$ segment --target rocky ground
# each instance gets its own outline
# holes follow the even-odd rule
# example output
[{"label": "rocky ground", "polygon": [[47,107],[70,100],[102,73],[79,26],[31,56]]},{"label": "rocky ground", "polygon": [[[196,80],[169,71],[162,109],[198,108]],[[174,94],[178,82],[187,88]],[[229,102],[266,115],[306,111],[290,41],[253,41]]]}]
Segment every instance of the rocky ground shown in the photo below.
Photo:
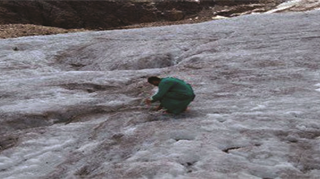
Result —
[{"label": "rocky ground", "polygon": [[46,35],[58,34],[69,33],[75,32],[86,31],[85,29],[66,29],[53,27],[49,27],[37,25],[27,24],[8,24],[6,25],[0,25],[0,39],[13,38],[25,36],[29,36]]},{"label": "rocky ground", "polygon": [[[132,25],[124,25],[116,27],[111,28],[107,28],[107,30],[115,29],[124,29],[139,28],[160,26],[198,23],[218,19],[220,19],[219,16],[228,17],[233,17],[246,14],[265,12],[274,8],[280,3],[284,1],[279,0],[277,1],[272,1],[264,3],[258,4],[241,5],[231,6],[224,6],[218,5],[211,7],[204,8],[200,11],[192,15],[188,15],[181,20],[176,20],[172,21],[168,20],[163,20],[151,22],[143,23],[135,23]],[[4,25],[0,25],[0,38],[4,39],[7,38],[13,38],[23,36],[46,35],[74,32],[81,31],[86,31],[90,29],[79,28],[81,29],[71,29],[52,27],[39,25],[27,24],[6,24]],[[99,28],[95,30],[106,30],[105,28]]]},{"label": "rocky ground", "polygon": [[[103,27],[97,28],[94,30],[130,29],[133,28],[139,28],[161,26],[183,24],[188,24],[197,23],[214,20],[218,20],[223,18],[227,18],[239,16],[252,13],[279,12],[301,11],[312,10],[320,7],[320,3],[316,0],[308,0],[290,1],[284,4],[285,0],[267,0],[253,3],[236,5],[229,4],[213,5],[208,5],[204,7],[196,13],[190,13],[186,16],[179,16],[175,17],[174,12],[172,15],[174,20],[163,19],[161,20],[150,22],[135,22],[127,24],[123,24],[115,27],[101,28]],[[20,24],[24,21],[17,21],[13,24],[7,21],[0,24],[0,39],[10,38],[14,38],[22,36],[47,35],[65,33],[84,31],[93,30],[95,28],[78,28],[70,29],[62,28],[31,24],[26,23]],[[8,17],[13,19],[13,17]],[[1,23],[1,16],[0,21]]]}]

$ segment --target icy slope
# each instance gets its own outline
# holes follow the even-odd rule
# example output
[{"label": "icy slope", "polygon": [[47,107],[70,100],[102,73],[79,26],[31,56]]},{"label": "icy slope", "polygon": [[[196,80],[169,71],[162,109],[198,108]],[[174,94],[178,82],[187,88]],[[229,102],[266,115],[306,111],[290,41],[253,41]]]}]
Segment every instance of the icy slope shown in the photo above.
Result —
[{"label": "icy slope", "polygon": [[[0,136],[0,178],[6,179],[63,178],[146,179],[177,179],[268,178],[318,178],[320,174],[320,91],[320,11],[301,13],[253,15],[198,24],[116,31],[94,32],[0,40]],[[193,85],[197,96],[190,109],[186,114],[174,117],[154,112],[142,103],[143,99],[150,96],[155,90],[145,82],[149,75],[172,76],[182,78]]]}]

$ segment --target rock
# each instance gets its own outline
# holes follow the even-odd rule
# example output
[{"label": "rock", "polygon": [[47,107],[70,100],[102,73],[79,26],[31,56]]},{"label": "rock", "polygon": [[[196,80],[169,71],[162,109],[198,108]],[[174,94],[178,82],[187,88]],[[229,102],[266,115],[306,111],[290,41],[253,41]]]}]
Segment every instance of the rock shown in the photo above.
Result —
[{"label": "rock", "polygon": [[158,10],[162,12],[175,10],[179,11],[183,11],[186,16],[191,15],[195,15],[201,11],[204,8],[210,5],[213,6],[217,3],[213,2],[212,2],[208,4],[202,4],[196,1],[183,1],[185,2],[177,1],[165,1],[161,2],[155,3]]},{"label": "rock", "polygon": [[0,1],[0,15],[2,24],[15,23],[25,23],[42,25],[69,28],[87,28],[91,29],[102,28],[108,28],[135,23],[155,21],[156,19],[152,11],[145,9],[141,5],[122,2],[113,2],[101,0],[92,0],[94,1],[84,0],[80,1],[74,0],[49,0],[31,1],[16,0],[12,1]]},{"label": "rock", "polygon": [[1,19],[3,24],[7,24],[11,23],[16,24],[16,23],[41,25],[61,27],[67,28],[74,27],[80,27],[81,23],[74,9],[70,7],[68,3],[63,2],[45,1],[1,1],[0,6],[8,12],[13,12],[10,14],[5,13],[1,14]]},{"label": "rock", "polygon": [[[250,4],[254,1],[228,1],[224,0],[216,1],[191,1],[187,0],[179,1],[144,1],[140,2],[128,1],[60,1],[0,1],[0,24],[32,24],[56,27],[69,29],[74,28],[99,29],[112,29],[135,24],[162,21],[177,21],[193,17],[197,17],[204,9],[211,11],[207,8],[219,5],[234,7],[226,12],[215,13],[218,15],[224,15],[231,16],[232,14],[246,12],[256,7],[244,6],[242,4]],[[211,19],[212,13],[207,13],[211,15],[205,19]],[[265,6],[263,2],[261,6]]]},{"label": "rock", "polygon": [[[176,2],[171,5],[161,5],[164,4],[168,4],[167,2],[149,3],[150,2],[138,3],[134,3],[126,1],[122,2],[104,1],[27,1],[0,1],[0,23],[5,24],[14,23],[33,24],[58,27],[67,28],[89,28],[87,29],[112,28],[139,23],[159,21],[163,20],[167,18],[171,20],[180,20],[183,18],[182,14],[193,14],[199,12],[200,9],[198,3],[186,2],[189,6],[185,6],[183,2],[177,3]],[[172,7],[179,9],[179,11],[171,11]],[[166,11],[168,11],[165,16],[160,15]],[[195,7],[191,6],[196,3]]]},{"label": "rock", "polygon": [[228,6],[232,6],[246,3],[251,4],[251,3],[255,3],[258,1],[252,0],[215,0],[216,3],[220,5]]},{"label": "rock", "polygon": [[156,12],[157,10],[154,5],[150,4],[145,4],[147,5],[142,4],[128,3],[126,3],[119,9],[115,12],[115,16],[119,18],[125,25],[129,25],[137,23],[153,22],[158,20],[156,19],[158,18]]},{"label": "rock", "polygon": [[181,11],[179,11],[175,9],[171,10],[169,10],[164,12],[164,16],[165,20],[174,21],[182,20],[184,17],[184,13]]},{"label": "rock", "polygon": [[210,3],[215,2],[215,5],[228,7],[232,7],[245,5],[256,4],[266,5],[277,4],[287,1],[288,0],[259,0],[261,1],[253,0],[200,0],[198,1],[202,4],[213,5]]},{"label": "rock", "polygon": [[0,140],[0,152],[1,152],[9,148],[11,148],[15,146],[18,141],[18,137],[16,136],[5,136],[4,134]]},{"label": "rock", "polygon": [[261,4],[250,4],[248,5],[244,5],[232,6],[225,8],[222,9],[224,10],[218,10],[213,13],[215,15],[223,16],[228,17],[237,16],[245,14],[249,14],[253,12],[262,11],[260,12],[266,11],[269,9],[264,9],[265,7],[265,5]]}]

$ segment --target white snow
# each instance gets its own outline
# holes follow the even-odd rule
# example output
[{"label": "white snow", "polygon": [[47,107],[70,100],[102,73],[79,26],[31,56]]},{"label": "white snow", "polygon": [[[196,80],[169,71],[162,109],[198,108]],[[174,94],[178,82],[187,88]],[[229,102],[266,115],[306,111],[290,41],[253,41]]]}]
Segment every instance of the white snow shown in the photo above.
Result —
[{"label": "white snow", "polygon": [[[320,87],[320,83],[318,83],[314,86],[319,87]],[[320,88],[316,89],[315,90],[319,92],[320,92]]]},{"label": "white snow", "polygon": [[277,8],[269,11],[266,13],[272,13],[283,10],[287,9],[294,6],[295,5],[303,1],[301,0],[289,0],[291,1],[287,1],[277,6]]},{"label": "white snow", "polygon": [[285,2],[284,2],[276,7],[275,9],[265,12],[268,13],[272,13],[284,11],[302,11],[315,10],[319,9],[320,5],[320,1],[316,0],[289,0]]}]

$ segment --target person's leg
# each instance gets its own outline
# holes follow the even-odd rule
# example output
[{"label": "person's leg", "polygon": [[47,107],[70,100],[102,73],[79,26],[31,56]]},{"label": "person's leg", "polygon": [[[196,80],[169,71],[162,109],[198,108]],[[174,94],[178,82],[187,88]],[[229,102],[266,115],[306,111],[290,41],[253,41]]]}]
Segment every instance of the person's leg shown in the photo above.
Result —
[{"label": "person's leg", "polygon": [[165,94],[165,98],[168,98],[178,100],[187,100],[191,98],[193,98],[193,97],[185,95],[186,94],[183,94],[175,92],[169,92]]},{"label": "person's leg", "polygon": [[189,100],[180,101],[179,105],[175,106],[177,107],[172,111],[172,113],[177,114],[181,114],[179,113],[185,112],[188,106],[188,105],[193,101],[189,99]]},{"label": "person's leg", "polygon": [[155,110],[158,111],[162,109],[162,106],[160,105],[156,107]]},{"label": "person's leg", "polygon": [[169,113],[173,113],[172,112],[177,104],[177,100],[176,100],[169,98],[164,98],[160,101],[160,105]]},{"label": "person's leg", "polygon": [[193,98],[190,98],[186,100],[179,100],[167,98],[165,98],[161,100],[161,106],[162,106],[166,109],[168,113],[179,114],[182,112],[184,112],[189,104],[191,103]]}]

